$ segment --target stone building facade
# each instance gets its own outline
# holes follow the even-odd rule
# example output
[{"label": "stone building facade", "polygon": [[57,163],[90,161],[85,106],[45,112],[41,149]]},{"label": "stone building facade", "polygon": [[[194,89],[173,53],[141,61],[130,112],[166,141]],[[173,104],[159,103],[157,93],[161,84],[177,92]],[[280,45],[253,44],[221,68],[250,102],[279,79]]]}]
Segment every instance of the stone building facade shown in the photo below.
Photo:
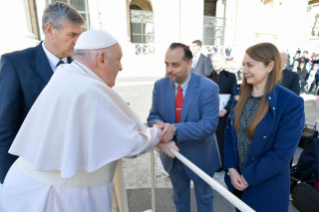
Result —
[{"label": "stone building facade", "polygon": [[[164,53],[171,42],[182,42],[190,46],[193,40],[202,40],[204,45],[202,52],[206,53],[213,47],[218,46],[221,51],[228,46],[232,48],[232,54],[236,60],[241,60],[245,50],[253,44],[261,42],[271,42],[277,45],[280,50],[288,49],[291,53],[299,47],[303,49],[307,48],[318,47],[319,19],[319,4],[306,0],[115,0],[59,0],[69,3],[81,13],[87,22],[86,29],[103,29],[108,31],[116,37],[122,45],[124,53],[123,64],[125,69],[119,76],[158,76],[164,74]],[[0,3],[0,13],[3,32],[0,36],[0,54],[36,45],[44,36],[42,30],[42,13],[46,5],[57,0],[11,0]]]}]

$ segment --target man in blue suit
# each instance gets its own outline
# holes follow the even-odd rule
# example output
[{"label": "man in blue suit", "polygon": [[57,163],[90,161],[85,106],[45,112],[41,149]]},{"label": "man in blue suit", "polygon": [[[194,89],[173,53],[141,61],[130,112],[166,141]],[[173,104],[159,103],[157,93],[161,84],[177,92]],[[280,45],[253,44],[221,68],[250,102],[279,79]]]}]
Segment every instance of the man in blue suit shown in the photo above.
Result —
[{"label": "man in blue suit", "polygon": [[[215,171],[221,167],[220,157],[215,132],[217,128],[219,112],[219,88],[214,82],[190,71],[192,67],[192,53],[186,45],[178,43],[173,43],[167,51],[165,59],[167,77],[163,78],[156,82],[154,87],[152,107],[148,119],[148,123],[151,127],[156,124],[163,129],[160,139],[165,142],[173,139],[179,147],[181,153],[206,173],[213,177]],[[197,211],[202,212],[213,212],[213,189],[199,177],[177,159],[174,159],[161,152],[161,160],[165,169],[169,175],[174,189],[173,199],[178,212],[190,212],[190,180],[194,181],[195,192],[197,204]]]},{"label": "man in blue suit", "polygon": [[81,15],[73,8],[69,5],[61,2],[58,2],[48,5],[44,12],[42,22],[45,35],[45,40],[36,47],[2,55],[0,67],[0,181],[3,182],[7,173],[11,166],[18,157],[8,154],[9,149],[19,129],[33,104],[52,76],[58,65],[71,62],[71,57],[77,39],[82,32],[82,27],[85,21]]}]

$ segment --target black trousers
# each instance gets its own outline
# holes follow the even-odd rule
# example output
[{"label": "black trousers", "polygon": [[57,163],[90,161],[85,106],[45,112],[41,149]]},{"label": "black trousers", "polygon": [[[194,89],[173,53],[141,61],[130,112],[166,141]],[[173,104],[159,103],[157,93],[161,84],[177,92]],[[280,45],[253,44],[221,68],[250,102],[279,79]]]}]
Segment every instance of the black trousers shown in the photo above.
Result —
[{"label": "black trousers", "polygon": [[227,126],[227,121],[228,113],[223,117],[219,118],[219,122],[217,128],[216,135],[219,148],[221,159],[222,164],[222,168],[223,168],[224,162],[224,140],[225,130]]},{"label": "black trousers", "polygon": [[[236,189],[235,189],[233,193],[234,195],[240,199],[241,199],[243,192]],[[236,212],[241,212],[241,211],[236,208]]]}]

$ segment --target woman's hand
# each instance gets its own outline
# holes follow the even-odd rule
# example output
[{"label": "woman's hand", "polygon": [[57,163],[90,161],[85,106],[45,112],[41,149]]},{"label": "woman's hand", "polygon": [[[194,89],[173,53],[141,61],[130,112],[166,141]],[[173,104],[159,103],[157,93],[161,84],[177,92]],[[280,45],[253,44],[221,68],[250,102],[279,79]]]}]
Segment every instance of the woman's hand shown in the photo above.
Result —
[{"label": "woman's hand", "polygon": [[237,170],[234,169],[232,170],[229,169],[229,174],[231,181],[231,182],[235,189],[240,190],[238,191],[242,191],[248,187],[246,185],[247,184],[248,186],[247,182],[246,184],[245,183],[242,178],[237,171]]},{"label": "woman's hand", "polygon": [[171,148],[176,149],[174,150],[179,151],[179,148],[176,146],[175,142],[171,141],[165,143],[163,142],[158,143],[157,148],[159,149],[170,157],[175,158],[175,157],[170,151]]},{"label": "woman's hand", "polygon": [[243,175],[241,175],[242,180],[244,183],[246,187],[246,189],[249,185],[246,181]]}]

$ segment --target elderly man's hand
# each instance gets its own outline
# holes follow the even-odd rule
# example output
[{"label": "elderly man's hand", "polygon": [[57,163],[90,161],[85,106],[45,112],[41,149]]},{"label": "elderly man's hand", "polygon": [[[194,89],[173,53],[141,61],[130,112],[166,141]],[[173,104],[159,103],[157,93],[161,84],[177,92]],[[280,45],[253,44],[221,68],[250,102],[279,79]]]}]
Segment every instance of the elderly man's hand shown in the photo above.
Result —
[{"label": "elderly man's hand", "polygon": [[175,157],[170,151],[171,148],[176,149],[174,150],[179,151],[179,149],[176,145],[175,142],[171,141],[164,143],[159,142],[161,143],[158,143],[157,148],[159,149],[170,157],[175,158]]},{"label": "elderly man's hand", "polygon": [[174,124],[164,123],[160,121],[156,124],[158,128],[162,129],[162,133],[160,134],[159,138],[161,142],[167,142],[171,141],[174,136],[176,127],[175,126]]}]

